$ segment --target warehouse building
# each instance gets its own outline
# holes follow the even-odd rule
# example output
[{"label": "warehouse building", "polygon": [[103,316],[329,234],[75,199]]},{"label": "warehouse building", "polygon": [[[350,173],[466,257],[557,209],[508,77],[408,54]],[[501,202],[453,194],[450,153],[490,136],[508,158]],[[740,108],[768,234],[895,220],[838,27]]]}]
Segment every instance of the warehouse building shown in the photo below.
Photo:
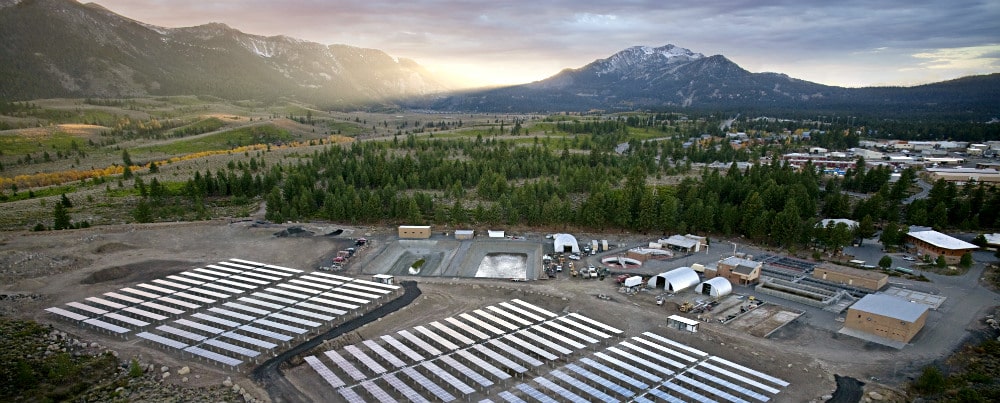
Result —
[{"label": "warehouse building", "polygon": [[907,235],[907,240],[914,245],[920,254],[930,255],[932,259],[937,259],[938,256],[944,256],[947,264],[955,264],[959,262],[963,254],[978,249],[978,246],[952,237],[936,231],[930,230],[927,231],[909,232]]},{"label": "warehouse building", "polygon": [[825,262],[815,267],[812,274],[814,278],[865,289],[876,291],[887,285],[888,281],[888,275],[879,272],[866,270],[857,269]]},{"label": "warehouse building", "polygon": [[901,343],[896,345],[898,348],[912,340],[925,324],[928,312],[928,305],[916,303],[894,296],[883,294],[868,294],[849,308],[845,320],[845,329],[861,332],[867,335],[873,335],[886,340],[890,343],[881,343],[892,345],[892,342]]},{"label": "warehouse building", "polygon": [[431,226],[415,226],[403,225],[398,227],[398,234],[399,238],[404,239],[426,239],[430,238],[431,234]]}]

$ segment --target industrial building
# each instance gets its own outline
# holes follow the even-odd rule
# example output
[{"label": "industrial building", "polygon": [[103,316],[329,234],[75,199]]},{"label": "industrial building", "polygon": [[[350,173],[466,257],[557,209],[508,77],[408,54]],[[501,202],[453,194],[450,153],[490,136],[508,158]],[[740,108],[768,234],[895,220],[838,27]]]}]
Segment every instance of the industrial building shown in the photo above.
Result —
[{"label": "industrial building", "polygon": [[888,275],[880,272],[857,269],[825,262],[815,267],[812,274],[814,278],[875,291],[879,290],[888,284]]},{"label": "industrial building", "polygon": [[398,227],[398,234],[399,238],[404,239],[426,239],[430,238],[431,234],[431,226],[418,226],[402,225]]},{"label": "industrial building", "polygon": [[689,267],[680,267],[664,273],[662,273],[650,278],[647,284],[649,288],[659,289],[663,289],[670,292],[678,292],[695,286],[700,283],[700,278],[697,273]]},{"label": "industrial building", "polygon": [[669,259],[674,255],[670,251],[662,249],[648,248],[631,248],[626,253],[626,257],[637,260],[641,262],[645,262],[651,259]]},{"label": "industrial building", "polygon": [[1000,182],[1000,171],[993,169],[959,168],[928,168],[927,171],[930,177],[929,181],[933,182],[940,179],[950,182],[964,183],[969,182]]},{"label": "industrial building", "polygon": [[658,240],[657,244],[663,248],[667,248],[683,252],[699,252],[703,246],[706,246],[706,238],[688,234],[690,235],[673,235],[668,238]]},{"label": "industrial building", "polygon": [[908,343],[923,327],[927,317],[928,305],[911,302],[901,298],[884,294],[869,294],[858,301],[849,308],[845,320],[845,328],[858,331],[892,341],[903,343]]},{"label": "industrial building", "polygon": [[573,235],[567,234],[556,234],[554,237],[554,252],[566,252],[579,253],[582,252],[576,239]]},{"label": "industrial building", "polygon": [[705,275],[709,278],[720,277],[725,278],[732,283],[746,285],[755,283],[759,279],[763,263],[734,256],[721,260],[718,264],[715,271],[708,267],[705,271]]},{"label": "industrial building", "polygon": [[938,256],[944,256],[946,263],[951,264],[955,264],[959,262],[963,254],[978,249],[978,246],[952,237],[936,231],[929,230],[927,231],[909,232],[907,235],[907,241],[913,244],[920,254],[929,255],[933,259],[937,259]]},{"label": "industrial building", "polygon": [[728,280],[722,277],[714,277],[716,278],[709,279],[701,283],[696,287],[695,292],[699,294],[709,295],[714,298],[719,298],[728,295],[732,293],[732,285]]}]

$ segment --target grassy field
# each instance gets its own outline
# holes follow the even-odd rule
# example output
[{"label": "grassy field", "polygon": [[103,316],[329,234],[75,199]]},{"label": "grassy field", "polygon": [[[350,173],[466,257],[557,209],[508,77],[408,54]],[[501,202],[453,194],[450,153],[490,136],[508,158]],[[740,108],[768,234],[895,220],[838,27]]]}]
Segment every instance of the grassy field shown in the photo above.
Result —
[{"label": "grassy field", "polygon": [[268,124],[243,127],[223,132],[190,139],[182,140],[160,145],[141,147],[134,149],[137,153],[150,152],[171,154],[188,154],[206,151],[221,150],[256,144],[278,144],[298,139],[288,131]]}]

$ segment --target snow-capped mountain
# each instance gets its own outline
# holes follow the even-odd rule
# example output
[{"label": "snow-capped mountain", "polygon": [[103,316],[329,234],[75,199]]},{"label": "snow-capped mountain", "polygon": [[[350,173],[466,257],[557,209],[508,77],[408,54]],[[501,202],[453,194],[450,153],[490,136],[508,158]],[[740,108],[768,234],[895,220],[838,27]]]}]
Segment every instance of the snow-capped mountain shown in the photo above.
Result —
[{"label": "snow-capped mountain", "polygon": [[636,46],[623,50],[608,58],[596,61],[594,67],[598,76],[616,73],[626,76],[632,74],[643,74],[652,67],[663,65],[674,65],[704,58],[703,54],[695,52],[669,44],[662,47],[656,48],[645,46]]}]

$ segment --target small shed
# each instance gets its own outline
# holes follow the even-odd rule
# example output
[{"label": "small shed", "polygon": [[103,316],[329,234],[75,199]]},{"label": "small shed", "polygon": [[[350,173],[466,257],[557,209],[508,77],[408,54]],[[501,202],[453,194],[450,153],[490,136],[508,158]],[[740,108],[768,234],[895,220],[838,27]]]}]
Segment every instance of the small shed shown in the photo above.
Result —
[{"label": "small shed", "polygon": [[698,274],[691,267],[681,267],[676,269],[657,275],[649,279],[648,284],[649,288],[661,288],[670,292],[676,292],[693,287],[699,284],[700,278]]},{"label": "small shed", "polygon": [[412,239],[426,239],[430,238],[431,234],[431,226],[420,226],[402,225],[398,227],[398,232],[399,238]]},{"label": "small shed", "polygon": [[455,239],[458,240],[469,240],[474,238],[474,230],[456,230],[454,234]]},{"label": "small shed", "polygon": [[695,333],[697,333],[700,322],[677,315],[672,315],[668,317],[668,327],[680,330],[684,330]]},{"label": "small shed", "polygon": [[379,283],[392,285],[394,282],[394,276],[385,274],[375,274],[373,275],[372,276],[372,281],[375,282]]},{"label": "small shed", "polygon": [[554,237],[554,250],[558,253],[565,252],[580,253],[580,248],[576,239],[573,235],[569,234],[556,234]]},{"label": "small shed", "polygon": [[488,230],[488,237],[491,238],[505,238],[505,232],[502,230]]},{"label": "small shed", "polygon": [[633,277],[626,278],[623,284],[626,287],[636,287],[641,285],[642,283],[642,277],[640,276],[631,276]]},{"label": "small shed", "polygon": [[696,287],[695,292],[699,294],[709,295],[714,298],[719,298],[732,293],[732,285],[726,278],[720,277],[715,277],[701,283]]}]

